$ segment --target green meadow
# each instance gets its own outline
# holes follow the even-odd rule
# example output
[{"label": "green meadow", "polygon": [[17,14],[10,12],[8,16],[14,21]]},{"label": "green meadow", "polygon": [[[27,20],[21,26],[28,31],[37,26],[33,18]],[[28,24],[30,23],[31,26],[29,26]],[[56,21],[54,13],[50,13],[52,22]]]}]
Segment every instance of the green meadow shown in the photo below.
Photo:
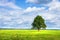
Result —
[{"label": "green meadow", "polygon": [[40,30],[38,33],[38,30],[0,30],[0,40],[60,40],[60,30]]}]

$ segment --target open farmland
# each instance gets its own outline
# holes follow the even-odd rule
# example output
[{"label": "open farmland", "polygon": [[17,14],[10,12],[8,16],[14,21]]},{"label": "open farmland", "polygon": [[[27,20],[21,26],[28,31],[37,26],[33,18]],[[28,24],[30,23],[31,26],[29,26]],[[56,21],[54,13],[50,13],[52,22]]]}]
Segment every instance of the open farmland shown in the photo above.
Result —
[{"label": "open farmland", "polygon": [[40,30],[39,32],[36,30],[0,30],[0,40],[60,40],[60,30]]}]

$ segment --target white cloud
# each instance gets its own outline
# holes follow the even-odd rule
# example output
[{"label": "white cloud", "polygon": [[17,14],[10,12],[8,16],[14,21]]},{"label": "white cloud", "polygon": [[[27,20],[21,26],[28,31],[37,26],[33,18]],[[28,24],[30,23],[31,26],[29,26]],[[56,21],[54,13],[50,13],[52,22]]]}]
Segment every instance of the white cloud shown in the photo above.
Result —
[{"label": "white cloud", "polygon": [[56,25],[55,24],[56,28],[58,27],[59,29],[60,25],[60,20],[59,22],[60,18],[60,2],[57,0],[55,0],[53,1],[49,4],[48,4],[50,8],[48,9],[52,12],[53,10],[53,13],[57,15],[53,21]]},{"label": "white cloud", "polygon": [[60,8],[60,2],[57,0],[53,0],[52,2],[48,4],[49,8],[49,10],[54,10],[58,8]]},{"label": "white cloud", "polygon": [[22,9],[11,2],[6,5],[5,6],[16,9]]},{"label": "white cloud", "polygon": [[23,11],[28,13],[31,12],[37,12],[42,11],[46,8],[44,7],[39,8],[35,7],[29,7]]},{"label": "white cloud", "polygon": [[26,0],[26,3],[38,3],[38,0]]},{"label": "white cloud", "polygon": [[[50,22],[56,25],[51,25],[54,26],[58,28],[58,25],[60,26],[59,21],[56,21],[59,20],[60,17],[59,17],[60,15],[59,14],[60,13],[58,9],[57,12],[55,12],[56,9],[55,10],[45,10],[45,8],[37,8],[37,7],[33,7],[31,8],[31,7],[29,7],[24,11],[29,14],[31,13],[32,15],[35,15],[35,16],[33,16],[31,17],[31,16],[26,19],[28,21],[31,18],[32,21],[34,18],[32,18],[32,17],[35,17],[36,15],[35,15],[35,12],[37,15],[39,14],[40,15],[46,20],[47,23],[47,19]],[[57,17],[58,19],[56,20]],[[34,13],[32,14],[32,12]],[[47,25],[47,26],[49,26]],[[57,14],[58,13],[58,14]],[[27,16],[26,16],[27,17]],[[57,25],[58,24],[58,25]],[[54,28],[54,27],[53,28]]]},{"label": "white cloud", "polygon": [[[41,17],[45,17],[43,18],[47,21],[45,22],[49,22],[56,25],[51,25],[53,29],[54,28],[59,28],[60,26],[60,20],[59,22],[60,18],[60,13],[59,15],[60,11],[59,13],[54,11],[53,9],[53,11],[51,10],[43,14],[39,14],[43,16]],[[50,25],[50,24],[49,23],[49,25]],[[48,26],[48,25],[47,24],[47,26]]]},{"label": "white cloud", "polygon": [[12,8],[17,9],[21,9],[21,8],[15,5],[15,0],[0,0],[0,6],[2,6]]},{"label": "white cloud", "polygon": [[39,14],[44,17],[45,20],[52,20],[57,17],[56,16],[55,14],[52,14],[48,12],[46,13]]},{"label": "white cloud", "polygon": [[[11,8],[15,10],[9,10],[5,8],[1,8],[0,9],[0,25],[1,23],[0,27],[2,24],[6,26],[2,28],[15,28],[19,27],[17,28],[21,27],[24,28],[22,27],[26,27],[26,25],[29,26],[27,25],[31,26],[31,24],[35,16],[39,14],[40,16],[41,14],[42,18],[43,16],[46,21],[47,23],[47,20],[52,23],[56,25],[51,25],[54,26],[56,27],[54,28],[58,28],[60,25],[60,10],[59,12],[60,8],[60,5],[59,7],[60,3],[60,2],[56,1],[54,1],[50,3],[47,5],[45,5],[49,7],[49,9],[45,10],[45,7],[28,7],[25,9],[19,9],[21,8],[17,6],[12,2],[7,2],[7,0],[6,1],[6,3],[4,0],[1,2],[0,0],[0,6],[4,6],[5,7],[5,6]],[[30,1],[34,2],[34,0],[29,0]],[[27,2],[29,1],[27,0]],[[24,14],[25,14],[25,15],[24,16]],[[24,24],[25,23],[27,24]],[[47,26],[48,26],[48,25],[47,24]],[[27,28],[28,28],[29,27],[27,27]]]},{"label": "white cloud", "polygon": [[[1,21],[0,19],[1,23],[2,24],[6,26],[10,26],[6,28],[10,28],[11,25],[11,28],[19,25],[22,24],[21,27],[22,25],[27,26],[25,25],[29,26],[26,24],[24,25],[25,22],[28,22],[29,24],[30,25],[33,19],[36,15],[29,15],[31,16],[25,15],[21,15],[23,14],[27,14],[28,12],[28,14],[33,11],[33,12],[42,10],[40,8],[32,7],[33,8],[30,7],[32,10],[28,9],[29,7],[28,8],[24,10],[19,9],[21,10],[14,9],[16,10],[10,10],[3,8],[4,9],[1,8],[0,12],[1,16],[0,14],[1,19],[0,17]],[[25,10],[30,10],[30,12],[28,11]],[[4,26],[3,28],[5,28]],[[25,13],[25,11],[26,11],[26,12]],[[0,26],[1,26],[1,25],[0,24]]]},{"label": "white cloud", "polygon": [[[33,8],[29,7],[23,10],[9,10],[5,9],[0,11],[1,16],[0,14],[1,19],[0,17],[1,20],[0,21],[3,20],[3,23],[8,26],[12,26],[11,27],[11,28],[15,28],[13,27],[17,28],[15,27],[19,25],[18,29],[20,26],[20,24],[22,24],[21,27],[22,25],[26,26],[27,24],[24,25],[25,22],[29,22],[28,26],[29,24],[30,26],[33,20],[37,13],[38,16],[38,14],[42,16],[42,18],[43,16],[45,20],[46,18],[46,23],[48,19],[50,23],[51,22],[57,24],[55,26],[59,27],[57,26],[59,25],[60,27],[59,22],[58,20],[60,20],[55,18],[59,18],[60,15],[56,14],[58,12],[56,12],[53,10],[54,11],[50,10],[45,10],[45,8],[43,8],[31,7]],[[22,14],[26,14],[26,15],[22,15]],[[10,27],[6,27],[9,28],[10,28]],[[28,13],[29,15],[27,15]],[[1,13],[2,13],[2,14],[1,15]],[[36,13],[36,14],[35,15],[35,13]],[[31,14],[32,15],[30,15],[30,14]],[[3,28],[4,28],[4,27],[3,26]],[[23,28],[23,27],[22,26],[22,28]]]},{"label": "white cloud", "polygon": [[[23,23],[24,22],[20,15],[24,13],[21,11],[23,11],[20,7],[16,6],[15,1],[16,0],[0,0],[0,6],[3,8],[0,8],[0,27],[5,28],[13,28],[18,27],[18,25]],[[12,8],[10,10],[7,8]],[[12,9],[13,9],[13,10],[12,11]]]}]

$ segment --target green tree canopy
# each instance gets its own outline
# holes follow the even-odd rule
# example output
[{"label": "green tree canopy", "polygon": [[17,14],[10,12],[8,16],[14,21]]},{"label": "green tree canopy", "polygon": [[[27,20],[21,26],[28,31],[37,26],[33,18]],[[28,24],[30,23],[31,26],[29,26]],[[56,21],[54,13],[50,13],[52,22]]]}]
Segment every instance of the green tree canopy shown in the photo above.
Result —
[{"label": "green tree canopy", "polygon": [[44,28],[45,30],[46,26],[46,25],[44,21],[45,21],[42,17],[38,15],[39,16],[36,16],[32,24],[33,28],[32,26],[33,29],[36,28],[38,29],[39,32],[39,29]]}]

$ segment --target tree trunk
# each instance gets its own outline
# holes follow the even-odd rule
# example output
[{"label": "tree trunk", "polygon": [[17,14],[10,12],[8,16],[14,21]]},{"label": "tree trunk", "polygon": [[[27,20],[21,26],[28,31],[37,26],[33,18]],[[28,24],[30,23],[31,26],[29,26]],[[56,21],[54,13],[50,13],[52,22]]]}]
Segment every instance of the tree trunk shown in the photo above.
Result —
[{"label": "tree trunk", "polygon": [[38,33],[40,30],[41,29],[38,29]]}]

